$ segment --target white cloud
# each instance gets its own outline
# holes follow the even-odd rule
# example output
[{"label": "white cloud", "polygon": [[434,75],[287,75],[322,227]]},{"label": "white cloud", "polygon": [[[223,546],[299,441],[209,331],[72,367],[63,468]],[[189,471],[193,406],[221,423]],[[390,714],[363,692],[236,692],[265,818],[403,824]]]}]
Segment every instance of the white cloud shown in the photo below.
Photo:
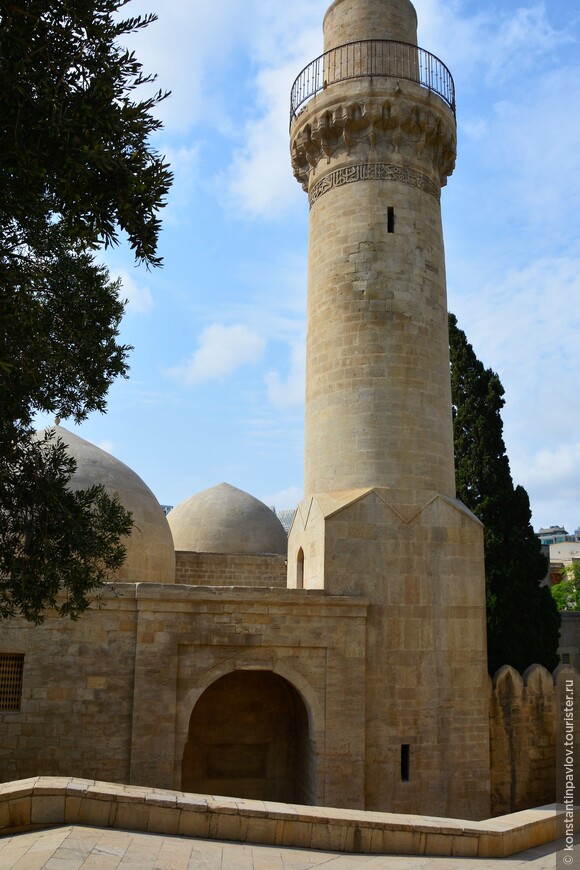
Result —
[{"label": "white cloud", "polygon": [[[526,457],[525,477],[526,487],[531,497],[535,527],[546,526],[553,524],[563,524],[570,534],[580,526],[580,442],[572,440],[567,443],[561,443],[554,447],[546,448]],[[565,429],[562,433],[563,438],[572,434]]]},{"label": "white cloud", "polygon": [[467,76],[474,76],[479,88],[484,83],[492,87],[537,67],[538,62],[559,46],[573,41],[566,31],[555,29],[550,23],[545,2],[523,4],[515,8],[510,4],[502,9],[485,9],[469,15],[462,0],[414,0],[419,22],[419,45],[442,58],[458,81],[463,82]]},{"label": "white cloud", "polygon": [[119,295],[122,300],[126,300],[126,307],[127,311],[138,314],[146,314],[150,312],[154,306],[154,301],[149,287],[140,284],[127,272],[122,270],[118,270],[112,273],[112,279],[120,279],[122,283],[120,288]]},{"label": "white cloud", "polygon": [[281,378],[277,371],[269,371],[265,376],[268,398],[275,407],[282,410],[304,404],[305,378],[305,345],[304,336],[302,335],[291,345],[290,364],[286,378]]},{"label": "white cloud", "polygon": [[[469,301],[471,326],[471,339],[485,341],[487,357],[495,360],[497,365],[508,368],[519,367],[522,377],[532,377],[544,380],[548,373],[544,367],[552,359],[561,378],[566,370],[575,376],[580,370],[580,343],[571,339],[580,329],[580,310],[575,302],[580,296],[580,256],[569,256],[540,258],[520,268],[513,268],[484,282]],[[551,379],[550,390],[555,386]]]},{"label": "white cloud", "polygon": [[489,134],[487,121],[481,118],[479,118],[472,120],[468,120],[463,123],[460,119],[458,122],[459,127],[466,135],[470,139],[476,141],[482,141],[487,138]]},{"label": "white cloud", "polygon": [[238,324],[230,326],[215,323],[205,328],[200,336],[197,349],[187,363],[169,370],[170,375],[190,385],[197,384],[216,379],[222,379],[232,374],[243,365],[259,363],[265,348],[265,341],[257,334],[244,325]]},{"label": "white cloud", "polygon": [[539,3],[533,6],[521,7],[511,12],[505,12],[500,19],[500,26],[491,42],[486,47],[489,64],[487,68],[487,78],[491,83],[504,81],[515,74],[519,76],[536,67],[539,59],[563,43],[570,42],[570,37],[566,32],[555,30],[548,21],[545,3]]},{"label": "white cloud", "polygon": [[245,126],[244,146],[235,151],[230,167],[219,178],[219,184],[223,191],[226,204],[231,211],[242,216],[271,218],[280,216],[292,202],[297,202],[303,194],[292,175],[288,150],[288,99],[294,67],[264,71],[259,78],[258,87],[261,92],[260,102],[264,104],[263,113]]},{"label": "white cloud", "polygon": [[[289,154],[288,135],[290,90],[295,77],[305,65],[321,53],[323,49],[320,26],[324,5],[313,13],[312,4],[298,3],[287,5],[260,4],[261,24],[254,37],[254,49],[259,56],[253,81],[254,96],[249,118],[236,136],[242,144],[235,150],[229,168],[217,178],[228,208],[241,216],[276,218],[284,213],[304,195],[292,176]],[[288,39],[288,33],[292,33],[292,39]]]},{"label": "white cloud", "polygon": [[463,9],[461,0],[450,0],[444,3],[440,0],[415,0],[414,4],[417,12],[419,24],[418,41],[421,47],[438,56],[449,67],[454,76],[462,67],[479,67],[479,62],[487,47],[485,40],[481,40],[490,20],[489,16],[480,12],[468,18]]},{"label": "white cloud", "polygon": [[302,488],[295,486],[289,486],[273,494],[268,495],[261,499],[264,503],[275,507],[277,512],[283,510],[292,509],[296,507],[303,497],[303,492]]},{"label": "white cloud", "polygon": [[[544,494],[557,485],[560,494],[570,496],[574,495],[577,497],[580,491],[580,441],[573,441],[538,451],[532,458],[532,462],[528,469],[527,476],[531,483],[544,490]],[[566,428],[562,434],[566,435]]]},{"label": "white cloud", "polygon": [[191,206],[192,194],[197,176],[200,148],[198,142],[188,147],[181,146],[175,147],[170,144],[160,146],[160,150],[169,164],[174,176],[174,181],[169,193],[167,206],[162,213],[162,220],[165,225],[177,226],[187,219],[187,213]]},{"label": "white cloud", "polygon": [[171,90],[171,96],[157,107],[156,114],[163,121],[167,131],[179,134],[187,131],[202,118],[216,122],[224,115],[225,107],[214,82],[219,78],[220,83],[227,74],[228,62],[233,48],[244,36],[250,26],[251,16],[247,15],[242,0],[222,0],[218,3],[186,2],[182,0],[166,0],[157,7],[148,0],[133,0],[130,11],[132,15],[153,11],[158,14],[159,20],[127,41],[148,73],[157,73],[156,89]]},{"label": "white cloud", "polygon": [[580,67],[554,72],[548,75],[523,100],[498,102],[489,139],[491,144],[490,155],[506,172],[506,189],[511,198],[512,216],[542,227],[544,233],[550,238],[555,234],[560,235],[559,223],[569,220],[567,211],[575,211],[580,191],[580,150],[577,146],[580,138],[580,115],[570,107],[569,82],[578,79]]},{"label": "white cloud", "polygon": [[580,406],[577,401],[580,366],[580,311],[574,302],[580,297],[580,256],[543,257],[520,268],[511,268],[501,275],[501,263],[493,279],[474,286],[474,292],[460,296],[456,310],[460,327],[464,329],[478,357],[498,373],[505,389],[505,406],[502,412],[505,440],[514,482],[524,486],[530,497],[536,527],[562,522],[575,528],[580,524],[580,445],[577,434],[580,430]]}]

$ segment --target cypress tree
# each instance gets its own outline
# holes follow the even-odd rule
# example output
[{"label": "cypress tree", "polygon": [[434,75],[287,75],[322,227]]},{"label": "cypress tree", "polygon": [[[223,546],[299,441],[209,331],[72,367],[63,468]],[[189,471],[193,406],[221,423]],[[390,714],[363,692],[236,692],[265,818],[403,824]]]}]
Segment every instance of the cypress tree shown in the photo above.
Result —
[{"label": "cypress tree", "polygon": [[548,587],[539,585],[547,573],[547,562],[531,524],[531,514],[528,495],[522,486],[514,486],[504,442],[501,410],[504,405],[504,390],[496,373],[486,368],[477,358],[463,331],[458,328],[456,316],[449,314],[451,376],[457,496],[484,523],[488,656],[488,667],[491,675],[504,664],[511,665],[521,672],[535,662],[551,670],[557,667],[560,617]]}]

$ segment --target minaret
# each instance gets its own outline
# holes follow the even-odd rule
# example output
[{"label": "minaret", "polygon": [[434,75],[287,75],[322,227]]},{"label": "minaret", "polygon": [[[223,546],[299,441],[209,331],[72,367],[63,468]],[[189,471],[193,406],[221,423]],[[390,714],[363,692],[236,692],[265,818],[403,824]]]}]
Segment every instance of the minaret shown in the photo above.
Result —
[{"label": "minaret", "polygon": [[305,445],[305,492],[289,540],[288,587],[319,588],[331,594],[354,594],[368,597],[366,759],[364,809],[483,817],[489,808],[489,774],[482,525],[455,498],[445,267],[440,202],[441,190],[454,168],[456,149],[455,97],[452,76],[441,61],[417,46],[417,15],[410,0],[334,0],[324,19],[325,53],[298,75],[291,96],[291,152],[294,174],[308,194],[310,210]]},{"label": "minaret", "polygon": [[[292,158],[296,176],[310,194],[310,225],[305,464],[306,494],[364,486],[384,486],[455,494],[449,370],[445,270],[439,194],[454,166],[456,136],[451,75],[439,61],[416,48],[417,15],[409,0],[338,0],[324,16],[325,54],[318,79],[324,86],[314,99],[296,106],[297,115],[292,124]],[[434,91],[415,81],[426,69],[435,74]]]}]

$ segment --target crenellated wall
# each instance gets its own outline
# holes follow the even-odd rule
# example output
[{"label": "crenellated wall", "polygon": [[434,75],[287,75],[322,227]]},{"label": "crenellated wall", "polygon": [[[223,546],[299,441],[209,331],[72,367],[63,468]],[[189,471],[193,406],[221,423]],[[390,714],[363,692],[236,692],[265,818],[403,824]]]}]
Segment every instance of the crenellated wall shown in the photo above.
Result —
[{"label": "crenellated wall", "polygon": [[556,793],[556,780],[564,731],[562,717],[566,708],[566,689],[571,686],[574,693],[577,688],[578,674],[569,666],[559,666],[552,675],[542,666],[536,664],[529,667],[522,676],[511,666],[504,666],[497,671],[492,682],[490,717],[491,797],[493,816],[554,802]]}]

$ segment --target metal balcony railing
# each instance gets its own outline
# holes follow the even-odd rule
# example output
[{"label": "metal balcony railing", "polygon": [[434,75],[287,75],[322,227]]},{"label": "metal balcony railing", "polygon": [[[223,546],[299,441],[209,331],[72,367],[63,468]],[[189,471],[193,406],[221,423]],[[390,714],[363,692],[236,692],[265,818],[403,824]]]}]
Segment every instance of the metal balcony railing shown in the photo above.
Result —
[{"label": "metal balcony railing", "polygon": [[448,69],[437,57],[414,45],[390,40],[364,40],[343,45],[330,50],[311,62],[298,76],[293,84],[291,94],[290,125],[306,102],[329,85],[349,79],[383,77],[412,80],[435,93],[455,112],[455,89],[453,79]]}]

